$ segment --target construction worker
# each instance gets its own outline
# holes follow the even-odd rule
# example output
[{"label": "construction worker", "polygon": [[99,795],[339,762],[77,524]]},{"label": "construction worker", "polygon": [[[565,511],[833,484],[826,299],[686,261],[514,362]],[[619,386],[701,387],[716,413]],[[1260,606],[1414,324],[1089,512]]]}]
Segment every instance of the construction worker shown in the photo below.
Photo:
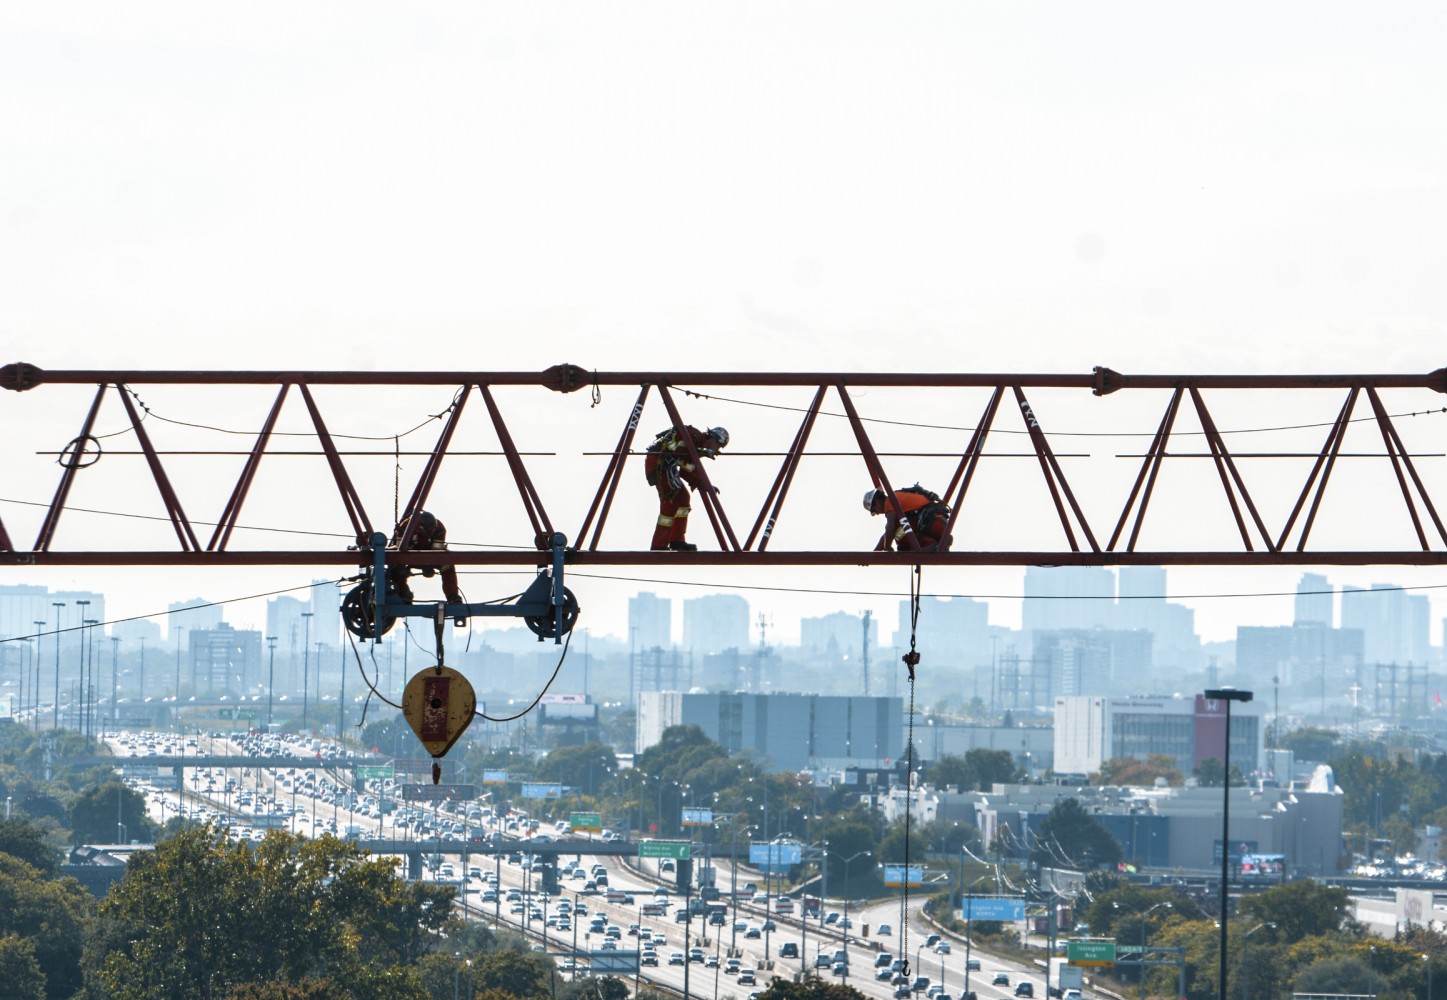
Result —
[{"label": "construction worker", "polygon": [[889,551],[896,546],[901,551],[915,550],[907,538],[913,533],[920,551],[948,551],[952,538],[946,534],[951,510],[938,495],[917,485],[896,490],[894,494],[904,517],[898,514],[883,489],[870,489],[863,497],[864,508],[873,515],[887,514],[887,520],[884,532],[875,547],[874,551]]},{"label": "construction worker", "polygon": [[702,432],[688,425],[680,432],[673,427],[658,434],[652,444],[648,446],[644,466],[647,482],[657,489],[660,501],[660,511],[650,546],[651,550],[697,551],[697,546],[686,541],[691,495],[689,487],[700,488],[703,482],[685,443],[690,440],[699,457],[714,458],[729,442],[729,433],[724,427],[714,427]]},{"label": "construction worker", "polygon": [[[445,524],[431,513],[424,510],[403,517],[394,530],[390,545],[395,548],[401,545],[411,523],[415,518],[416,524],[408,544],[408,550],[447,550]],[[395,565],[388,567],[387,576],[389,585],[396,590],[404,603],[413,603],[413,596],[407,581],[412,572],[411,567]],[[455,566],[445,565],[440,568],[445,598],[448,604],[463,604]],[[427,565],[417,570],[425,577],[433,577],[439,568]]]}]

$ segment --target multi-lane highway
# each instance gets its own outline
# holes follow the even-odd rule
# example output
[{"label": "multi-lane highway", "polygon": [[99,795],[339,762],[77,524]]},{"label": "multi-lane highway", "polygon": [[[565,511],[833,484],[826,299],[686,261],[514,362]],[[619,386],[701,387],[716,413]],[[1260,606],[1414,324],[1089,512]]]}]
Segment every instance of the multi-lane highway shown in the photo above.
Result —
[{"label": "multi-lane highway", "polygon": [[[161,822],[182,812],[194,819],[227,823],[235,836],[259,840],[270,825],[312,836],[330,834],[370,841],[386,838],[427,845],[425,876],[456,885],[460,908],[469,917],[517,930],[556,959],[562,976],[585,966],[589,954],[635,956],[646,964],[628,978],[698,997],[748,996],[766,989],[773,979],[813,975],[840,979],[872,998],[934,995],[959,998],[966,982],[964,943],[947,937],[942,948],[928,940],[934,930],[913,900],[909,914],[908,954],[898,953],[903,943],[898,900],[851,909],[847,939],[841,901],[824,901],[824,912],[805,921],[797,914],[773,912],[767,900],[752,901],[739,889],[764,877],[746,870],[720,869],[722,925],[699,913],[686,923],[679,920],[687,905],[662,863],[587,853],[559,856],[561,895],[544,895],[527,839],[531,824],[478,808],[469,814],[389,800],[389,790],[374,782],[364,794],[350,787],[351,765],[331,747],[287,746],[274,737],[119,733],[105,737],[121,765],[129,758],[185,757],[184,791],[138,775],[126,779],[145,792],[152,817]],[[1045,996],[1042,972],[999,960],[974,950],[980,969],[970,973],[969,989],[981,1000],[1007,1000],[1021,980],[1032,982],[1036,996]],[[267,757],[300,754],[334,756],[336,769],[267,766]],[[476,835],[498,838],[499,853],[479,853]],[[895,959],[908,959],[911,979],[902,983],[890,966]],[[232,766],[241,758],[256,761],[244,767]],[[398,858],[398,874],[408,873],[402,857]],[[1008,984],[991,982],[1002,972]]]}]

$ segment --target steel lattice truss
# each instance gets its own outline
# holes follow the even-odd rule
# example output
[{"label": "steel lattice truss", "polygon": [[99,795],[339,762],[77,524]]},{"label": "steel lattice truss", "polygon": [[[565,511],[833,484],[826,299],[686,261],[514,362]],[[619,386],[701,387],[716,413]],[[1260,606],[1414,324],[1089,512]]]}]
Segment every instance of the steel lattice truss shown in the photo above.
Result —
[{"label": "steel lattice truss", "polygon": [[[1129,376],[1100,367],[1087,375],[643,372],[593,372],[563,364],[540,373],[252,371],[248,372],[44,371],[24,363],[0,367],[0,387],[42,395],[51,385],[96,386],[88,408],[76,416],[76,436],[60,454],[59,482],[29,549],[0,520],[0,549],[12,563],[43,565],[358,565],[356,550],[282,550],[233,548],[233,536],[284,406],[299,398],[347,520],[345,532],[359,544],[393,526],[370,514],[313,391],[320,386],[369,387],[381,407],[392,387],[452,386],[457,393],[403,510],[426,507],[463,415],[481,400],[533,537],[505,550],[397,553],[388,560],[410,564],[543,565],[554,532],[567,533],[569,564],[788,565],[940,564],[945,565],[1180,565],[1435,564],[1447,561],[1447,532],[1431,492],[1447,488],[1442,455],[1408,448],[1391,407],[1440,412],[1447,368],[1423,375],[1256,376]],[[857,509],[855,484],[897,488],[884,466],[896,454],[876,446],[877,429],[860,412],[856,395],[872,390],[908,390],[910,394],[973,389],[983,401],[940,492],[950,505],[953,552],[874,552],[867,528],[856,550],[770,549],[776,526],[786,517],[809,517],[786,505],[827,404],[848,424],[856,466],[839,492]],[[700,420],[682,410],[697,387],[812,393],[809,403],[781,417],[794,431],[756,508],[729,495],[729,504],[708,486],[707,468],[692,455],[706,485],[695,494],[719,550],[682,553],[604,547],[604,532],[631,458],[635,476],[642,462],[636,440],[645,406],[655,398],[676,428]],[[169,455],[155,444],[132,398],[131,386],[275,386],[275,398],[221,510],[204,522],[191,519],[183,502],[187,483],[168,469]],[[554,393],[622,387],[638,391],[595,487],[570,483],[566,497],[547,497],[556,511],[591,496],[577,529],[554,521],[493,390],[540,389],[533,407],[547,407]],[[61,547],[60,527],[72,486],[94,461],[89,448],[103,405],[127,421],[176,538],[175,548],[144,551],[71,551]],[[1066,476],[1067,460],[1054,428],[1031,402],[1037,390],[1099,397],[1153,392],[1150,422],[1134,429],[1146,445],[1124,465],[1092,459]],[[1267,403],[1291,392],[1330,397],[1335,414],[1311,432],[1320,446],[1284,455],[1233,450],[1212,409],[1225,392]],[[1028,479],[1047,501],[1037,546],[993,548],[991,526],[972,523],[972,490],[990,474],[992,448],[1008,432],[1029,443],[1016,454],[1038,470]],[[1213,486],[1194,499],[1229,512],[1232,544],[1207,547],[1192,544],[1194,511],[1152,501],[1166,469],[1189,459],[1209,465]],[[1355,548],[1315,548],[1310,544],[1343,480],[1348,457],[1379,486],[1375,501],[1332,513],[1364,527],[1391,527],[1401,542]],[[1096,483],[1109,476],[1123,501],[1104,517],[1081,501],[1081,481]],[[1149,510],[1154,523],[1176,520],[1170,548],[1147,549],[1141,541]],[[1351,426],[1368,428],[1371,452],[1343,449]],[[1289,496],[1270,513],[1258,497],[1269,488]],[[1193,444],[1183,449],[1179,425],[1189,419]],[[11,441],[26,439],[24,423],[4,429]],[[1304,473],[1294,478],[1283,469],[1285,458],[1297,460]]]}]

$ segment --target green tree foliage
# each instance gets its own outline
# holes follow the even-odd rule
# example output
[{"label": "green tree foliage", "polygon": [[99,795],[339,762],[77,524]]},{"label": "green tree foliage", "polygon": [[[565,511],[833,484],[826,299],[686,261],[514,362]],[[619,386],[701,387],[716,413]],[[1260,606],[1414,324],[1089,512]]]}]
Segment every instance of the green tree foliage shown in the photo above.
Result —
[{"label": "green tree foliage", "polygon": [[[926,833],[918,822],[910,822],[908,839],[906,843],[906,825],[903,818],[892,823],[880,841],[873,860],[878,864],[904,864],[907,858],[911,864],[924,864],[928,853],[928,842]],[[854,870],[858,870],[857,863]]]},{"label": "green tree foliage", "polygon": [[[1221,787],[1223,783],[1223,762],[1220,758],[1209,757],[1200,761],[1193,769],[1193,774],[1201,787]],[[1245,783],[1239,768],[1233,764],[1231,770],[1230,781],[1231,787],[1240,787]]]},{"label": "green tree foliage", "polygon": [[584,743],[571,746],[559,747],[544,758],[534,771],[539,776],[582,791],[583,795],[595,795],[618,767],[618,758],[611,748],[599,743]]},{"label": "green tree foliage", "polygon": [[977,748],[960,755],[943,754],[927,771],[927,779],[937,787],[956,786],[962,791],[980,790],[989,791],[994,784],[1013,783],[1023,779],[1023,769],[1016,764],[1013,755],[1008,751]]},{"label": "green tree foliage", "polygon": [[35,940],[12,933],[0,936],[0,982],[3,986],[3,995],[12,1000],[46,1000],[46,979],[36,955]]},{"label": "green tree foliage", "polygon": [[798,984],[778,977],[771,986],[760,995],[761,1000],[864,1000],[865,995],[853,987],[834,983],[820,979],[810,979]]},{"label": "green tree foliage", "polygon": [[85,929],[92,911],[93,899],[72,879],[46,879],[40,871],[9,855],[0,855],[0,935],[14,934],[33,942],[34,954],[45,977],[48,997],[70,997],[81,984],[80,963]]},{"label": "green tree foliage", "polygon": [[1103,786],[1153,787],[1158,779],[1164,779],[1169,786],[1178,787],[1184,783],[1184,777],[1175,764],[1175,757],[1163,754],[1150,754],[1144,762],[1133,758],[1115,758],[1104,762],[1099,773],[1091,776],[1091,784]]},{"label": "green tree foliage", "polygon": [[1304,879],[1286,883],[1261,892],[1243,896],[1238,906],[1239,921],[1255,923],[1267,922],[1276,924],[1273,934],[1275,939],[1290,944],[1309,937],[1331,935],[1344,930],[1358,930],[1351,916],[1349,893],[1344,889],[1325,886],[1311,880]]},{"label": "green tree foliage", "polygon": [[559,1000],[626,1000],[630,995],[628,985],[617,977],[609,976],[586,976],[566,985],[558,990]]},{"label": "green tree foliage", "polygon": [[226,996],[226,1000],[357,1000],[352,992],[327,981],[307,980],[297,984],[274,982],[241,984],[232,988]]},{"label": "green tree foliage", "polygon": [[1045,866],[1076,865],[1086,868],[1115,865],[1122,858],[1122,849],[1115,837],[1087,813],[1078,800],[1068,797],[1057,803],[1042,821],[1039,831],[1032,846],[1031,860]]},{"label": "green tree foliage", "polygon": [[711,760],[727,759],[727,753],[719,744],[708,738],[698,726],[672,726],[665,729],[659,742],[646,750],[635,759],[635,769],[659,781],[685,783],[690,772]]},{"label": "green tree foliage", "polygon": [[[834,886],[842,886],[845,875],[845,858],[856,857],[849,867],[849,875],[854,878],[871,869],[876,860],[878,839],[874,827],[855,816],[846,816],[838,820],[825,824],[823,836],[828,845],[827,866],[832,891]],[[869,852],[869,856],[858,856],[864,852]]]},{"label": "green tree foliage", "polygon": [[222,831],[209,827],[186,831],[131,859],[127,873],[102,903],[96,929],[86,947],[86,976],[95,989],[112,1000],[149,1000],[174,997],[221,997],[235,985],[257,982],[299,983],[309,978],[328,980],[358,996],[406,999],[417,992],[407,967],[425,954],[448,919],[453,893],[452,888],[395,879],[390,861],[366,859],[356,847],[328,838],[308,841],[274,830],[258,845],[231,842]]},{"label": "green tree foliage", "polygon": [[1339,737],[1335,730],[1313,727],[1305,727],[1283,735],[1277,742],[1280,747],[1292,751],[1298,761],[1309,762],[1326,762],[1334,755]]},{"label": "green tree foliage", "polygon": [[118,835],[117,822],[123,823],[128,838],[146,842],[152,842],[160,827],[147,817],[145,798],[119,781],[111,781],[85,789],[69,807],[69,821],[72,833],[72,843],[116,843]]},{"label": "green tree foliage", "polygon": [[59,852],[48,843],[43,826],[28,819],[14,818],[6,821],[0,821],[0,854],[8,854],[25,862],[36,870],[44,877],[53,877],[59,870]]}]

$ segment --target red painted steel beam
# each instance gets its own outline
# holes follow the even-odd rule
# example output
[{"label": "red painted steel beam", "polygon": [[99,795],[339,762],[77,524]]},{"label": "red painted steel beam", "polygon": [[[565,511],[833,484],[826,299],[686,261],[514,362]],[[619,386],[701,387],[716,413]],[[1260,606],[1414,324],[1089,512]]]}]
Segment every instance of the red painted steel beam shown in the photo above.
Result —
[{"label": "red painted steel beam", "polygon": [[[1095,566],[1140,565],[1186,566],[1447,565],[1447,551],[1392,550],[1388,551],[1175,551],[1133,552],[987,551],[969,552],[777,551],[693,552],[653,552],[645,550],[569,551],[568,566],[715,567],[927,565],[936,566]],[[172,552],[17,552],[0,554],[0,564],[46,566],[86,566],[91,565],[215,567],[280,565],[359,566],[357,551]],[[530,550],[511,552],[388,552],[388,565],[440,565],[444,562],[459,566],[543,566],[550,561],[545,553]]]},{"label": "red painted steel beam", "polygon": [[0,387],[20,391],[46,384],[89,384],[104,383],[196,385],[279,385],[283,384],[384,386],[389,385],[454,385],[471,384],[539,386],[567,393],[592,386],[636,386],[644,384],[732,386],[816,386],[823,384],[863,387],[965,387],[1084,388],[1102,396],[1123,389],[1224,389],[1423,388],[1447,394],[1447,367],[1423,374],[1214,375],[1126,375],[1101,367],[1088,374],[908,373],[638,372],[589,372],[576,366],[558,366],[543,372],[413,371],[281,371],[45,370],[21,363],[0,366]]}]

